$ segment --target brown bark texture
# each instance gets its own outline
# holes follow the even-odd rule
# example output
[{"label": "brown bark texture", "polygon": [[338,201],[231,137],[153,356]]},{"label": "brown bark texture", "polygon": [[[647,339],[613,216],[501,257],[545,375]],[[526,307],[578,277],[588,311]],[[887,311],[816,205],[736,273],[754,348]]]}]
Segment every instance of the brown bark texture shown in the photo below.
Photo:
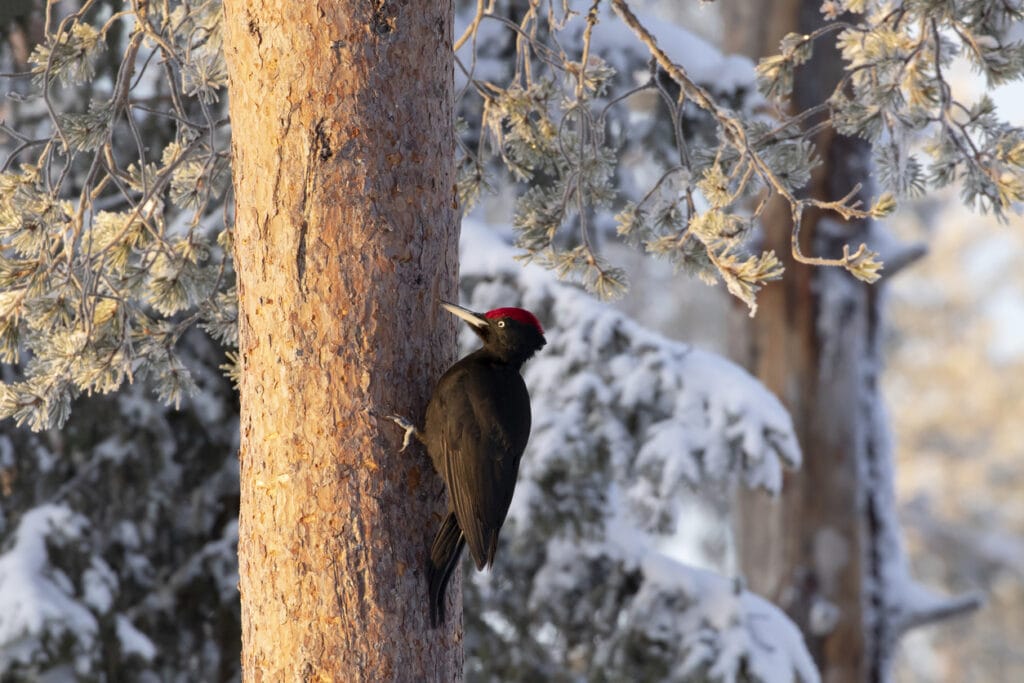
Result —
[{"label": "brown bark texture", "polygon": [[[859,683],[875,679],[868,612],[863,607],[870,601],[865,560],[871,541],[863,488],[864,466],[878,437],[864,397],[878,392],[872,376],[865,372],[877,339],[875,291],[841,271],[829,271],[796,263],[790,255],[791,218],[789,204],[778,200],[763,215],[766,249],[774,249],[787,267],[782,281],[773,283],[758,295],[759,311],[754,321],[744,320],[734,337],[734,354],[787,405],[805,456],[802,468],[785,476],[782,496],[774,499],[758,491],[740,493],[737,537],[742,568],[753,590],[780,604],[801,628],[826,683]],[[724,3],[727,31],[725,50],[758,58],[778,52],[779,41],[788,32],[808,33],[820,24],[820,0],[771,0],[761,3],[728,0]],[[819,198],[835,199],[846,194],[858,181],[867,184],[869,149],[865,142],[839,136],[828,130],[815,140],[823,164],[815,171],[808,191]],[[826,39],[817,42],[812,61],[796,71],[792,101],[795,112],[824,102],[842,75],[842,61]],[[864,240],[866,225],[828,217],[842,228],[826,230],[820,212],[808,212],[803,222],[801,246],[804,253],[837,258],[845,242],[855,247]],[[824,297],[826,278],[846,278],[838,296]],[[820,320],[841,321],[842,329],[823,329]]]},{"label": "brown bark texture", "polygon": [[239,346],[242,360],[241,397],[239,558],[244,681],[453,681],[462,678],[460,581],[453,581],[449,624],[436,630],[429,629],[424,569],[427,550],[444,508],[443,488],[421,448],[399,453],[401,432],[384,417],[395,412],[420,422],[430,389],[455,355],[455,320],[439,311],[437,300],[457,298],[457,214],[454,195],[452,0],[426,2],[330,0],[224,0],[224,41],[228,66],[236,215],[234,232],[239,298]]}]

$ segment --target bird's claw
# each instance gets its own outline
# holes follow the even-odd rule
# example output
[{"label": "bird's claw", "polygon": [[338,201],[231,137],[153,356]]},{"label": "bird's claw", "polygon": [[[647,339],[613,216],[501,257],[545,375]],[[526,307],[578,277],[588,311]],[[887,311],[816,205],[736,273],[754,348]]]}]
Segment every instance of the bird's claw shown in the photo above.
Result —
[{"label": "bird's claw", "polygon": [[401,416],[392,414],[387,417],[401,427],[404,431],[404,435],[402,445],[399,452],[404,452],[410,443],[412,438],[417,435],[418,431],[415,425],[407,419]]}]

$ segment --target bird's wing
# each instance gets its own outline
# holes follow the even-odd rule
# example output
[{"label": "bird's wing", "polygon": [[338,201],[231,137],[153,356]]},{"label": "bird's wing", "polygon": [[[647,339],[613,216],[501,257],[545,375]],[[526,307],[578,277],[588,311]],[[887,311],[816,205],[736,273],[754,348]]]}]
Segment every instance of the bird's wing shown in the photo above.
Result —
[{"label": "bird's wing", "polygon": [[[481,569],[493,562],[499,531],[505,519],[513,494],[520,460],[530,430],[529,399],[518,372],[499,369],[494,373],[470,372],[456,373],[448,379],[450,385],[438,388],[437,420],[431,426],[439,431],[438,453],[434,454],[435,463],[448,487],[452,508],[477,567]],[[508,410],[509,401],[525,407],[525,411]]]}]

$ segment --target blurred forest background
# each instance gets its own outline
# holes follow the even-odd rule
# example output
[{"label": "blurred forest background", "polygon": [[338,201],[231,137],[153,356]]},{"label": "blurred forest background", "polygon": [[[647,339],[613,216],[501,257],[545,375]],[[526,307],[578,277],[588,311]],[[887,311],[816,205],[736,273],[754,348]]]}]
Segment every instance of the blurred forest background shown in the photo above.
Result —
[{"label": "blurred forest background", "polygon": [[[896,680],[906,683],[1009,682],[1024,678],[1024,416],[1024,396],[1018,386],[1024,374],[1024,237],[1020,219],[1008,226],[966,210],[952,192],[899,211],[889,223],[903,238],[928,240],[930,252],[892,285],[884,390],[889,403],[897,449],[897,489],[903,528],[915,576],[925,584],[953,593],[981,588],[988,598],[977,612],[905,635],[897,663]],[[633,288],[621,306],[648,325],[710,349],[726,350],[729,295],[693,282],[681,284],[670,267],[658,268],[638,261],[631,273]],[[645,308],[653,293],[668,287],[673,287],[684,304],[677,309]],[[1024,100],[1008,92],[1003,107],[1020,100],[1024,112]]]},{"label": "blurred forest background", "polygon": [[[988,596],[985,605],[975,613],[910,632],[904,639],[895,672],[900,683],[946,683],[1024,680],[1024,394],[1019,386],[1024,379],[1024,219],[1019,213],[1004,224],[965,208],[953,188],[901,207],[886,223],[900,239],[927,244],[929,254],[890,282],[884,389],[892,419],[897,457],[896,483],[903,529],[915,576],[924,583],[953,594],[980,588]],[[677,278],[668,266],[638,260],[630,272],[634,287],[622,306],[645,324],[711,349],[727,353],[729,295]],[[649,10],[687,27],[718,45],[728,29],[714,3],[653,2]],[[1016,125],[1024,125],[1024,84],[999,87],[992,94],[1002,117]],[[978,93],[985,88],[985,79],[961,62],[953,71],[954,86],[962,93]],[[654,293],[673,286],[686,304],[677,308],[647,307]]]}]

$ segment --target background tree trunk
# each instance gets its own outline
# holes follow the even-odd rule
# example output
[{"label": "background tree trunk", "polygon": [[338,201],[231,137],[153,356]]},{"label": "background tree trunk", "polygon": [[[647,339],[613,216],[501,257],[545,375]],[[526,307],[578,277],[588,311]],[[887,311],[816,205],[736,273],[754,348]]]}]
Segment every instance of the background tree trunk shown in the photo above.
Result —
[{"label": "background tree trunk", "polygon": [[[443,507],[443,488],[420,449],[399,454],[400,429],[382,418],[393,411],[420,420],[432,384],[455,358],[455,318],[440,314],[436,300],[457,298],[457,216],[454,204],[452,6],[450,0],[425,3],[285,0],[225,0],[225,50],[229,69],[236,206],[235,255],[240,301],[241,403],[239,568],[242,611],[244,680],[322,681],[459,680],[462,669],[460,610],[457,605],[446,628],[429,630],[423,563]],[[449,592],[460,596],[458,579]]]},{"label": "background tree trunk", "polygon": [[[863,402],[880,400],[875,380],[878,330],[877,287],[866,286],[839,269],[813,268],[794,262],[790,255],[790,205],[777,201],[764,213],[765,249],[774,249],[787,266],[784,278],[758,294],[759,314],[734,335],[734,355],[778,395],[792,415],[805,458],[802,469],[786,474],[782,496],[776,500],[755,492],[741,491],[737,532],[741,566],[753,590],[780,604],[801,627],[826,683],[880,680],[871,663],[875,644],[869,632],[871,583],[865,576],[872,539],[864,492],[865,466],[883,425],[875,424],[876,413]],[[780,39],[788,32],[809,33],[820,24],[820,0],[772,0],[762,3],[727,0],[723,8],[727,29],[725,51],[745,53],[754,59],[777,52]],[[870,147],[862,140],[837,136],[829,128],[815,140],[823,161],[806,192],[831,200],[843,196],[859,181],[868,186]],[[826,101],[844,71],[842,62],[832,43],[818,40],[812,61],[796,71],[792,109],[801,111]],[[803,253],[837,257],[847,241],[854,248],[865,240],[868,226],[862,222],[841,223],[839,218],[809,212],[804,219],[801,244]]]}]

